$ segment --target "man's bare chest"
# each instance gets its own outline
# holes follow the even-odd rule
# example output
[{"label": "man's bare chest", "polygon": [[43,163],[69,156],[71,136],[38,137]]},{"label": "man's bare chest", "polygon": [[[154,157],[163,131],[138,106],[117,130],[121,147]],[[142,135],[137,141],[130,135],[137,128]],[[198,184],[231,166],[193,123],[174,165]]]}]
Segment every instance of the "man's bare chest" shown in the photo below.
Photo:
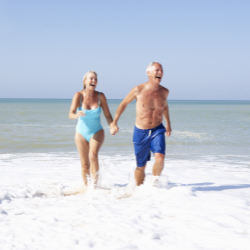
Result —
[{"label": "man's bare chest", "polygon": [[148,109],[162,109],[165,105],[166,100],[163,95],[162,93],[156,92],[148,92],[150,93],[145,93],[138,95],[137,100],[138,104],[143,108]]}]

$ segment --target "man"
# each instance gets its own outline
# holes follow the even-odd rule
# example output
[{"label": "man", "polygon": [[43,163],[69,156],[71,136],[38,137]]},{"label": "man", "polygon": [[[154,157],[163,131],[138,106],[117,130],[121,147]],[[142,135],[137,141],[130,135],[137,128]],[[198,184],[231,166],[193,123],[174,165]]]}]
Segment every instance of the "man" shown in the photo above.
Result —
[{"label": "man", "polygon": [[[135,171],[135,176],[136,184],[139,185],[143,184],[145,176],[145,170],[146,164],[150,159],[150,151],[154,152],[155,162],[153,166],[152,173],[155,176],[159,176],[163,170],[165,153],[165,138],[164,133],[169,137],[171,133],[171,128],[167,98],[169,94],[169,90],[159,84],[163,76],[163,69],[161,64],[157,62],[152,62],[147,67],[146,71],[148,78],[148,82],[144,83],[133,88],[121,103],[117,110],[113,121],[110,125],[110,130],[111,134],[117,133],[119,129],[117,125],[118,120],[129,103],[136,99],[136,121],[133,138],[137,164],[137,167]],[[163,115],[166,121],[166,128],[162,125]]]}]

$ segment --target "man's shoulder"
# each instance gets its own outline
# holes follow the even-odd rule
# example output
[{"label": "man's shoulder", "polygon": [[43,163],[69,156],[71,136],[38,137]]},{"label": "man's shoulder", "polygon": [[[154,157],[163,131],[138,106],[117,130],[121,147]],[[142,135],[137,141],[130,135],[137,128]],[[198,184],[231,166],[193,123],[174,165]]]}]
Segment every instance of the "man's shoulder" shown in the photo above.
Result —
[{"label": "man's shoulder", "polygon": [[143,83],[141,84],[136,86],[132,89],[135,94],[137,94],[141,92],[145,87],[145,83]]},{"label": "man's shoulder", "polygon": [[165,94],[168,95],[169,94],[169,90],[161,85],[159,87],[159,91],[160,91]]},{"label": "man's shoulder", "polygon": [[159,85],[159,89],[162,91],[167,92],[169,92],[169,90],[163,86],[161,85]]}]

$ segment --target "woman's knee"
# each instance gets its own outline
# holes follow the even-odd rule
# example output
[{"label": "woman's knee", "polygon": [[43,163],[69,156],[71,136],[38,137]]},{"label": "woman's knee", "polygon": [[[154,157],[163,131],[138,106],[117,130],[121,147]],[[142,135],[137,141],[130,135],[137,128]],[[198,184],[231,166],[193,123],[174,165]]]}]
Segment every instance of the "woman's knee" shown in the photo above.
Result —
[{"label": "woman's knee", "polygon": [[89,151],[89,158],[90,162],[98,161],[98,153],[96,152],[91,151],[90,153]]},{"label": "woman's knee", "polygon": [[85,163],[83,163],[81,164],[82,170],[87,171],[88,171],[90,167],[89,164]]}]

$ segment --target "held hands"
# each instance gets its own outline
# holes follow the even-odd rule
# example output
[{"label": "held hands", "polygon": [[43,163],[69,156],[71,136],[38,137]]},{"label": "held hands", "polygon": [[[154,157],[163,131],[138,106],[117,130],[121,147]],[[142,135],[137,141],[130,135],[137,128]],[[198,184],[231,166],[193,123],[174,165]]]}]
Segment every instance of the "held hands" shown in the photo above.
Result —
[{"label": "held hands", "polygon": [[76,114],[76,118],[79,118],[85,116],[85,115],[84,111],[78,111]]},{"label": "held hands", "polygon": [[115,124],[112,122],[110,125],[110,134],[113,135],[114,135],[119,132],[119,127]]}]

